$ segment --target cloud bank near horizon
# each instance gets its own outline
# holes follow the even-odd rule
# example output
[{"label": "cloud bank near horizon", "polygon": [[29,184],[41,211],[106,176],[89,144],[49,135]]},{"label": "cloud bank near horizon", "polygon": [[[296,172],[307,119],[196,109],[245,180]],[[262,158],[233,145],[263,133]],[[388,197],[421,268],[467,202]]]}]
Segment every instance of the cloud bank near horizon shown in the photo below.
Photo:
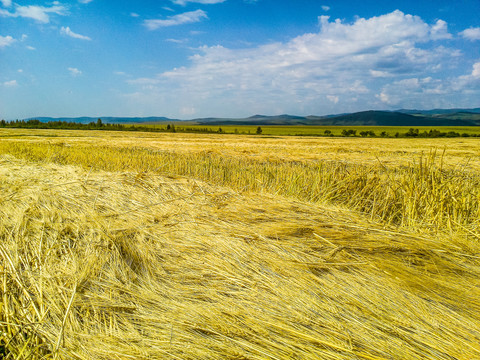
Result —
[{"label": "cloud bank near horizon", "polygon": [[345,111],[355,111],[370,103],[371,108],[386,109],[404,106],[426,108],[455,106],[459,96],[470,98],[479,95],[478,63],[474,63],[470,73],[444,78],[444,73],[455,67],[462,55],[461,51],[443,44],[453,38],[445,21],[439,19],[433,24],[427,24],[420,17],[397,11],[368,19],[360,18],[351,23],[345,23],[338,19],[333,21],[327,16],[319,16],[319,32],[299,35],[289,41],[272,43],[252,48],[232,49],[222,46],[203,46],[191,58],[191,64],[152,76],[127,81],[137,90],[125,96],[132,101],[139,102],[148,107],[157,104],[159,109],[168,104],[176,104],[181,114],[200,115],[214,114],[220,116],[230,113],[229,109],[244,109],[240,115],[256,113],[279,113],[318,114],[321,108],[325,114],[341,108]]}]

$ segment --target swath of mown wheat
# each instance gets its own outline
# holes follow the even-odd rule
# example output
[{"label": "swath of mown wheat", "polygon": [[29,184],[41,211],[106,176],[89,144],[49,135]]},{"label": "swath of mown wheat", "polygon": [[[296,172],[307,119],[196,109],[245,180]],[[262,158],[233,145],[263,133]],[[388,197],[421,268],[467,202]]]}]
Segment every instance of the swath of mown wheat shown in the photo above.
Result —
[{"label": "swath of mown wheat", "polygon": [[294,197],[304,201],[341,204],[369,215],[384,222],[428,229],[464,229],[468,231],[477,231],[480,214],[480,175],[474,172],[442,168],[442,155],[433,151],[412,161],[411,165],[399,167],[387,167],[380,162],[369,165],[364,165],[325,161],[309,162],[289,161],[260,161],[239,157],[228,157],[207,152],[188,154],[158,151],[141,148],[132,148],[65,146],[61,144],[32,144],[21,142],[7,142],[1,150],[29,159],[51,161],[63,164],[77,164],[85,167],[113,171],[154,171],[160,173],[188,176],[238,190],[270,193]]},{"label": "swath of mown wheat", "polygon": [[0,272],[1,276],[0,349],[6,359],[129,359],[133,358],[172,359],[474,359],[480,357],[480,247],[478,239],[478,179],[476,173],[460,172],[441,166],[441,155],[433,153],[413,159],[409,167],[390,167],[378,162],[369,166],[353,166],[344,162],[328,163],[257,161],[203,152],[189,154],[155,151],[142,148],[83,147],[10,141],[0,143],[0,152],[13,154],[0,157]]}]

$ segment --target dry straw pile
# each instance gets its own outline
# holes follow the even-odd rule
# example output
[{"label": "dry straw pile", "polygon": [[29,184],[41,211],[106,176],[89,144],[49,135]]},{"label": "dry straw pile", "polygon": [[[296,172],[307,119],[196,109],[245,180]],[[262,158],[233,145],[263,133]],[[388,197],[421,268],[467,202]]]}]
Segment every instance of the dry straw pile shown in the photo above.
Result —
[{"label": "dry straw pile", "polygon": [[[5,141],[0,144],[0,152],[15,154],[0,156],[0,358],[13,359],[475,359],[480,358],[480,256],[477,175],[444,171],[432,156],[407,168],[353,168],[342,164],[270,163],[206,154],[183,155],[135,149],[87,148]],[[339,208],[326,203],[342,204]]]}]

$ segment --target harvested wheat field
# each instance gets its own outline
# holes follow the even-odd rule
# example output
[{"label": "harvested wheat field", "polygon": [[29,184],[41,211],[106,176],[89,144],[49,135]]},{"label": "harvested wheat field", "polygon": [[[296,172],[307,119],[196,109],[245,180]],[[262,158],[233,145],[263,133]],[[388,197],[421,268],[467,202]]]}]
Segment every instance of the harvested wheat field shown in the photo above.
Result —
[{"label": "harvested wheat field", "polygon": [[[401,143],[387,138],[376,145],[372,139],[307,139],[204,135],[201,150],[194,135],[156,135],[97,132],[4,130],[0,134],[0,358],[7,359],[480,359],[480,184],[479,161],[480,145],[473,140],[448,140],[434,144],[413,139],[401,154]],[[336,140],[340,149],[350,149],[355,157],[344,151],[334,153]],[[272,158],[254,144],[271,149]],[[391,151],[379,157],[389,140]]]}]

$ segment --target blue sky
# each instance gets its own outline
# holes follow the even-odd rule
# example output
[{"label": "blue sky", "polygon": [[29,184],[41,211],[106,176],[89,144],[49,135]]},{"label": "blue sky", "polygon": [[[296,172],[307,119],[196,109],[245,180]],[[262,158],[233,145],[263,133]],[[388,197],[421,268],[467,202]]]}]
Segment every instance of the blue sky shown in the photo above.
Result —
[{"label": "blue sky", "polygon": [[9,120],[40,116],[164,116],[183,119],[202,117],[241,117],[259,114],[321,115],[374,109],[480,107],[480,0],[353,1],[301,0],[292,1],[270,0],[186,0],[116,1],[96,0],[44,1],[0,0],[0,118]]}]

